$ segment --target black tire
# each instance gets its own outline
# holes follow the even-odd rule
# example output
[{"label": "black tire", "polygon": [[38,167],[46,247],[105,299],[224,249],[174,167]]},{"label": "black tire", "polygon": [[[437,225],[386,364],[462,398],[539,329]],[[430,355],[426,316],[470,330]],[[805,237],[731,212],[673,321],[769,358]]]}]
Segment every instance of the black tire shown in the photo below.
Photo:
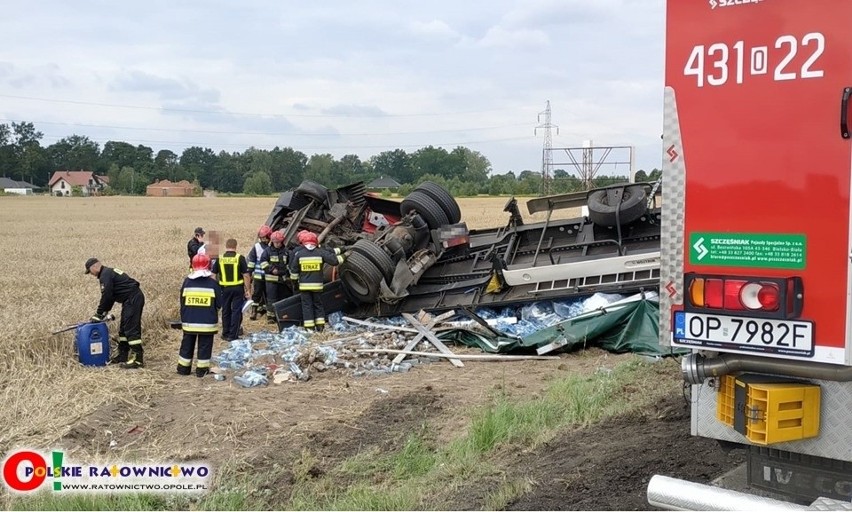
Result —
[{"label": "black tire", "polygon": [[643,186],[629,186],[625,188],[619,205],[610,205],[608,198],[608,189],[593,190],[588,197],[589,218],[595,224],[611,227],[616,227],[616,210],[620,207],[618,214],[618,223],[623,226],[638,220],[646,211],[647,207],[645,190]]},{"label": "black tire", "polygon": [[415,190],[408,195],[402,202],[400,211],[403,216],[407,215],[410,211],[415,210],[423,219],[430,229],[436,229],[442,226],[449,224],[449,220],[443,210],[437,202],[424,192]]},{"label": "black tire", "polygon": [[328,190],[325,186],[310,180],[305,180],[296,188],[295,192],[314,199],[323,204],[327,203],[328,199]]},{"label": "black tire", "polygon": [[461,219],[461,213],[459,205],[451,194],[443,187],[433,182],[426,182],[420,184],[414,189],[423,192],[430,196],[442,209],[446,215],[450,224],[458,223]]},{"label": "black tire", "polygon": [[383,278],[381,271],[365,256],[358,252],[352,252],[340,266],[340,271],[339,278],[347,288],[347,292],[353,300],[362,303],[375,303],[379,296],[381,291],[380,284]]},{"label": "black tire", "polygon": [[352,251],[363,255],[380,271],[388,283],[392,281],[395,267],[394,263],[390,256],[380,247],[370,240],[360,239],[352,247]]}]

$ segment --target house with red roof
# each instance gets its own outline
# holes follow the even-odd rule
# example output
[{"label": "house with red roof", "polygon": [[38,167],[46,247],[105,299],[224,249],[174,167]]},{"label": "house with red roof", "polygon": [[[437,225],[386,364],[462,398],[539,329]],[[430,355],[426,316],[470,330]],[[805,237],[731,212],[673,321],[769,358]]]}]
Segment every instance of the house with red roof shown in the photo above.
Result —
[{"label": "house with red roof", "polygon": [[48,185],[51,196],[71,196],[74,187],[79,187],[84,196],[100,195],[105,186],[107,181],[104,176],[99,176],[90,171],[69,171],[56,171],[50,179]]}]

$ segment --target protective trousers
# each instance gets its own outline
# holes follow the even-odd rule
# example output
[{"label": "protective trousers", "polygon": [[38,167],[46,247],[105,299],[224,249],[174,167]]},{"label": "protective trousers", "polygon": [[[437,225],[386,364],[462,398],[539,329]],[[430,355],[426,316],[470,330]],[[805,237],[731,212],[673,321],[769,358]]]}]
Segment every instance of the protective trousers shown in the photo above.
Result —
[{"label": "protective trousers", "polygon": [[267,317],[270,321],[275,321],[276,318],[274,306],[275,303],[288,297],[291,295],[291,290],[285,283],[277,281],[267,280],[266,283],[266,291],[267,309],[266,313]]},{"label": "protective trousers", "polygon": [[223,327],[222,336],[227,339],[238,339],[243,316],[242,309],[244,301],[244,289],[242,285],[236,286],[227,286],[222,288],[222,325]]},{"label": "protective trousers", "polygon": [[[119,363],[131,363],[139,366],[143,365],[143,354],[141,321],[145,302],[143,291],[139,290],[122,303],[122,308],[119,327],[118,350],[118,356],[112,361]],[[133,353],[130,354],[131,349]]]},{"label": "protective trousers", "polygon": [[302,310],[303,324],[306,329],[311,329],[316,328],[321,331],[325,326],[324,307],[322,300],[322,291],[300,291],[300,295]]},{"label": "protective trousers", "polygon": [[209,372],[214,340],[214,335],[211,333],[200,333],[184,332],[179,351],[179,355],[177,373],[183,375],[190,375],[193,356],[197,346],[197,351],[196,372],[197,376],[202,377]]},{"label": "protective trousers", "polygon": [[262,314],[266,308],[266,285],[264,279],[253,279],[252,288],[252,300],[259,310]]}]

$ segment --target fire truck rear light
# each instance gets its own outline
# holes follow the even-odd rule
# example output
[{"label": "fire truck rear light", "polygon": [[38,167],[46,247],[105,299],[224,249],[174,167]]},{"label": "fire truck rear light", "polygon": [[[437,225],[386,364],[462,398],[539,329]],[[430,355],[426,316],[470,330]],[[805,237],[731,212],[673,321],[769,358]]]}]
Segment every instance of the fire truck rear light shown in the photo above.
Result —
[{"label": "fire truck rear light", "polygon": [[719,279],[707,279],[705,285],[705,299],[707,307],[711,308],[722,309],[724,301],[723,292],[723,281]]},{"label": "fire truck rear light", "polygon": [[778,310],[780,298],[780,292],[778,287],[773,283],[763,283],[757,294],[757,299],[759,302],[762,309],[770,311]]},{"label": "fire truck rear light", "polygon": [[688,297],[684,305],[687,311],[704,311],[709,314],[724,314],[727,310],[733,316],[740,315],[787,319],[799,318],[802,313],[804,298],[804,289],[801,277],[790,277],[786,278],[706,275],[685,274]]},{"label": "fire truck rear light", "polygon": [[748,284],[747,281],[737,280],[724,280],[724,293],[725,297],[724,302],[724,308],[730,310],[742,310],[746,308],[742,300],[742,289]]},{"label": "fire truck rear light", "polygon": [[698,307],[704,307],[705,305],[704,299],[705,295],[705,283],[704,279],[700,278],[695,278],[692,282],[690,286],[690,297],[692,304]]}]

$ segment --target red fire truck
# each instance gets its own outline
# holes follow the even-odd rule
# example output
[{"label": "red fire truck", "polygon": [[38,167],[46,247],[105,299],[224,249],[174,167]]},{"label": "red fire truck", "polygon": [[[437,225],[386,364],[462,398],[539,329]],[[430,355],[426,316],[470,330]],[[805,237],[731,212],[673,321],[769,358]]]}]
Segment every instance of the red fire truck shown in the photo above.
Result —
[{"label": "red fire truck", "polygon": [[[842,500],[848,508],[852,493],[852,269],[850,186],[852,159],[849,125],[849,99],[852,94],[852,0],[667,0],[663,156],[664,190],[661,243],[661,344],[693,349],[682,363],[684,380],[691,385],[692,434],[747,448],[749,487],[786,495],[799,502]],[[660,507],[687,510],[716,510],[721,502],[731,509],[769,506],[756,497],[675,480],[676,475],[655,475],[648,486],[648,501]]]}]

